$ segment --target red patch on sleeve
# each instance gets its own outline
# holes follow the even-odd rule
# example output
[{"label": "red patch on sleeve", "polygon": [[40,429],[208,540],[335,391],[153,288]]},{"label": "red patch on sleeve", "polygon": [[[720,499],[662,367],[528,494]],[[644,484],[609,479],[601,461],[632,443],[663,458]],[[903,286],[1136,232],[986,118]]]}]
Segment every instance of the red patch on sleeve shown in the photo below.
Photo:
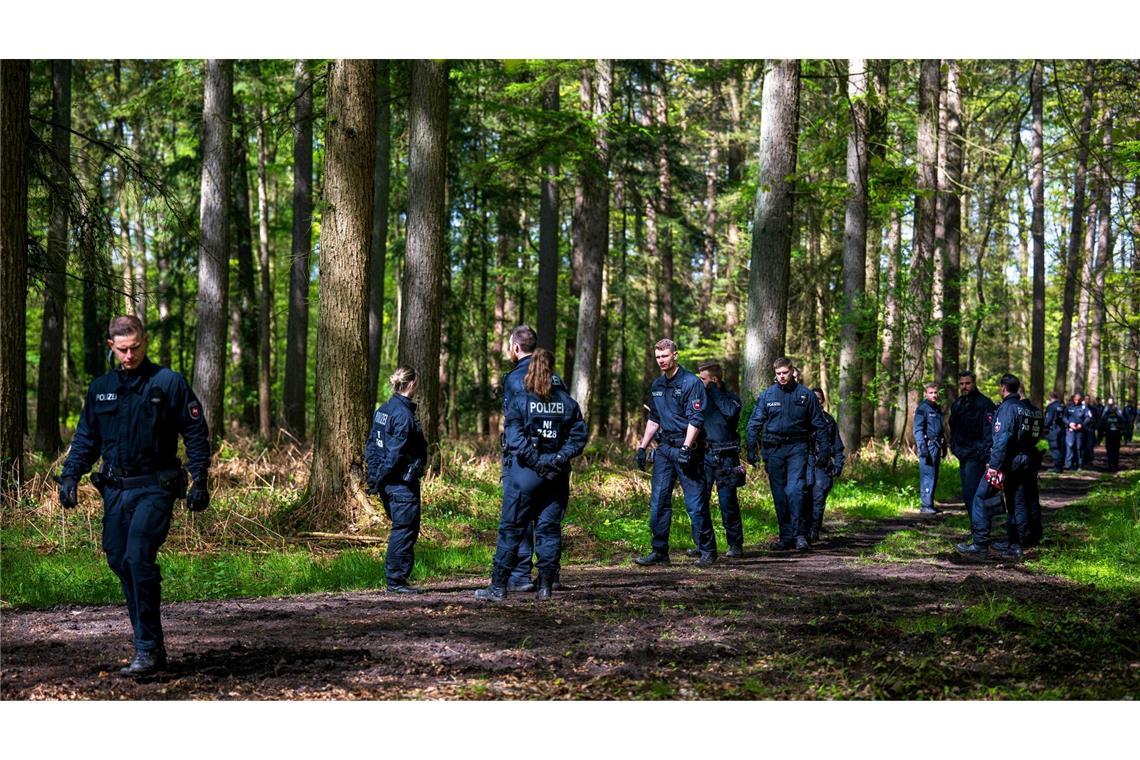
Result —
[{"label": "red patch on sleeve", "polygon": [[697,400],[693,402],[693,408],[696,412],[701,410],[701,404],[699,400]]},{"label": "red patch on sleeve", "polygon": [[192,418],[196,420],[200,418],[201,413],[200,408],[197,404],[191,404],[189,407],[189,412]]}]

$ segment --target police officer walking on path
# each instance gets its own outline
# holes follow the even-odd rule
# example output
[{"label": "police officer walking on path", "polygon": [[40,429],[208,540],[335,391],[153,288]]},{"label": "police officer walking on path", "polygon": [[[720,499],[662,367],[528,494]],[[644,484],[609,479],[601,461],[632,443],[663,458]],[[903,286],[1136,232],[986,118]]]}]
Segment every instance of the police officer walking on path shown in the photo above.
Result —
[{"label": "police officer walking on path", "polygon": [[414,564],[414,547],[419,535],[421,520],[420,480],[425,470],[428,451],[427,440],[415,415],[417,406],[411,399],[416,389],[417,375],[413,368],[401,365],[391,376],[392,395],[374,414],[371,430],[365,448],[369,493],[379,493],[391,526],[385,562],[387,590],[394,593],[413,594],[423,593],[421,589],[409,586],[407,582]]},{"label": "police officer walking on path", "polygon": [[776,381],[759,396],[745,431],[748,463],[755,465],[760,461],[755,448],[759,445],[771,486],[779,530],[779,538],[768,547],[775,550],[809,550],[810,515],[805,515],[803,505],[809,458],[809,441],[814,438],[818,466],[825,469],[831,467],[832,450],[826,423],[815,394],[794,379],[794,368],[790,359],[782,357],[773,362]]},{"label": "police officer walking on path", "polygon": [[677,363],[677,345],[666,337],[655,344],[655,359],[662,374],[652,383],[649,416],[636,458],[638,468],[644,470],[648,461],[647,447],[652,440],[657,441],[653,462],[649,524],[652,535],[652,549],[648,554],[635,558],[634,563],[644,566],[669,563],[669,538],[672,514],[672,489],[679,479],[683,491],[686,509],[690,517],[693,540],[700,554],[695,563],[699,567],[712,566],[718,556],[710,515],[702,434],[708,402],[705,388],[700,379]]},{"label": "police officer walking on path", "polygon": [[934,507],[934,495],[937,484],[941,459],[947,455],[947,446],[945,440],[942,411],[939,405],[939,385],[931,381],[924,386],[924,398],[916,407],[913,423],[913,431],[916,447],[920,480],[920,513],[930,515],[937,514],[941,511]]},{"label": "police officer walking on path", "polygon": [[554,384],[553,355],[547,349],[539,349],[533,356],[524,379],[523,392],[513,394],[505,418],[506,444],[512,460],[505,480],[511,483],[510,496],[504,498],[490,585],[475,592],[476,598],[501,602],[508,594],[508,581],[520,558],[518,547],[528,526],[534,525],[538,569],[537,600],[549,600],[560,566],[562,521],[568,504],[571,460],[583,452],[588,436],[588,430],[577,403],[564,388]]},{"label": "police officer walking on path", "polygon": [[[147,340],[141,320],[134,316],[119,316],[110,321],[107,344],[120,366],[90,383],[71,449],[58,480],[60,504],[67,509],[77,506],[77,482],[102,456],[102,469],[90,478],[104,500],[102,545],[108,564],[120,580],[134,634],[135,658],[120,673],[139,677],[165,668],[167,657],[160,617],[160,570],[155,558],[169,531],[175,499],[185,497],[190,511],[204,511],[209,505],[207,482],[210,453],[208,430],[200,403],[185,379],[170,369],[153,364],[146,357]],[[186,474],[177,455],[178,435],[184,440],[192,484],[187,492]]]},{"label": "police officer walking on path", "polygon": [[[698,366],[699,376],[705,387],[708,403],[704,411],[704,429],[707,448],[704,459],[707,495],[711,513],[711,494],[715,484],[728,547],[724,557],[739,558],[743,556],[743,528],[737,489],[742,484],[743,474],[740,464],[740,448],[739,421],[741,406],[739,397],[727,389],[723,382],[721,365],[715,361],[706,361]],[[686,551],[689,556],[699,557],[701,549],[693,548]]]},{"label": "police officer walking on path", "polygon": [[1131,443],[1133,438],[1137,413],[1136,407],[1134,402],[1127,402],[1123,409],[1123,415],[1125,426],[1123,439],[1126,443]]},{"label": "police officer walking on path", "polygon": [[1119,452],[1125,424],[1123,415],[1116,406],[1113,398],[1109,398],[1100,419],[1100,430],[1103,436],[1106,454],[1107,466],[1110,471],[1116,471],[1119,467]]},{"label": "police officer walking on path", "polygon": [[1066,426],[1064,422],[1065,406],[1061,400],[1058,393],[1055,391],[1050,393],[1050,402],[1046,405],[1044,423],[1046,436],[1052,461],[1052,471],[1059,474],[1063,471],[1065,463],[1065,438]]},{"label": "police officer walking on path", "polygon": [[966,369],[958,374],[959,395],[952,404],[949,421],[950,429],[950,450],[959,460],[961,490],[965,508],[969,511],[983,474],[991,442],[991,429],[995,407],[992,401],[977,389],[975,373]]},{"label": "police officer walking on path", "polygon": [[978,486],[970,511],[972,543],[957,543],[955,549],[963,555],[980,558],[988,555],[990,540],[990,519],[1002,511],[1002,491],[1012,519],[1007,521],[1008,542],[994,547],[1004,549],[1008,558],[1020,559],[1022,555],[1021,544],[1022,536],[1029,540],[1034,532],[1029,523],[1029,504],[1027,486],[1029,479],[1037,477],[1035,464],[1036,444],[1043,432],[1043,414],[1023,404],[1019,395],[1020,383],[1016,377],[1006,373],[1000,380],[1001,403],[996,411],[992,425],[992,443],[984,476]]},{"label": "police officer walking on path", "polygon": [[1071,402],[1065,407],[1063,421],[1066,427],[1065,440],[1066,457],[1065,462],[1065,468],[1071,470],[1082,470],[1087,465],[1084,441],[1085,428],[1091,424],[1092,415],[1083,401],[1082,394],[1074,393],[1071,398]]},{"label": "police officer walking on path", "polygon": [[819,541],[827,499],[834,482],[840,475],[845,459],[845,449],[839,434],[837,422],[825,409],[826,399],[822,388],[814,388],[813,392],[818,402],[828,430],[827,438],[830,442],[832,455],[829,463],[820,458],[813,438],[811,449],[803,509],[805,520],[810,516],[808,539],[813,544]]}]

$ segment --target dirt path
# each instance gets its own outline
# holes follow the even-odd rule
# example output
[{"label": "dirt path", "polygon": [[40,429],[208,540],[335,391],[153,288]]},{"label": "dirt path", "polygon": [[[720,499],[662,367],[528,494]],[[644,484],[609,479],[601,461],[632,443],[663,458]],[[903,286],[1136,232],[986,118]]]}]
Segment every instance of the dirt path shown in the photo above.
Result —
[{"label": "dirt path", "polygon": [[[537,605],[530,594],[513,596],[503,605],[477,603],[471,595],[485,577],[432,584],[429,593],[411,599],[374,591],[165,605],[164,624],[172,659],[170,671],[137,681],[116,675],[130,651],[129,624],[122,606],[78,606],[3,613],[1,689],[4,699],[121,699],[648,698],[986,697],[995,688],[1014,696],[1112,699],[1140,695],[1140,603],[1137,596],[1109,601],[1089,588],[1035,573],[1016,563],[974,563],[954,555],[943,519],[914,516],[856,526],[807,555],[773,554],[753,547],[741,561],[724,560],[705,572],[678,561],[670,567],[643,569],[629,564],[564,568],[566,589],[550,604]],[[937,541],[935,553],[920,560],[892,562],[867,559],[866,553],[894,532],[906,530]],[[1096,474],[1068,474],[1042,483],[1045,512],[1062,509],[1092,488]],[[1129,449],[1128,466],[1136,466],[1136,450]]]}]

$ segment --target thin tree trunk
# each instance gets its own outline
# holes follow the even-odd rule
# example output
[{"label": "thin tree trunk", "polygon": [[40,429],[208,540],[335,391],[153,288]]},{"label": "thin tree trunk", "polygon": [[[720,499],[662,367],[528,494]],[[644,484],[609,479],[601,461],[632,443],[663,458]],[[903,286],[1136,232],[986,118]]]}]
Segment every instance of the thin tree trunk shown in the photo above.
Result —
[{"label": "thin tree trunk", "polygon": [[[739,338],[740,312],[740,293],[747,285],[743,283],[745,267],[739,265],[742,258],[740,227],[734,214],[726,222],[726,270],[728,278],[725,299],[725,380],[733,388],[739,389],[743,386],[740,378],[741,356],[741,342]],[[742,135],[743,112],[740,77],[730,76],[726,87],[728,121],[728,138],[726,168],[727,191],[731,192],[737,188],[743,177],[743,165],[745,152]]]},{"label": "thin tree trunk", "polygon": [[703,334],[712,335],[714,330],[711,311],[713,292],[713,284],[716,273],[717,233],[718,218],[717,213],[717,180],[720,166],[718,136],[709,139],[708,155],[705,175],[706,183],[703,246],[703,259],[702,282],[700,301],[701,327]]},{"label": "thin tree trunk", "polygon": [[374,64],[369,60],[338,60],[330,64],[328,79],[328,109],[320,248],[319,303],[317,330],[317,365],[316,404],[310,496],[317,507],[336,506],[345,510],[339,516],[350,524],[356,523],[355,501],[344,498],[350,482],[359,482],[363,443],[370,424],[366,390],[368,371],[359,358],[367,356],[369,235],[371,231],[375,114]]},{"label": "thin tree trunk", "polygon": [[66,277],[69,243],[69,211],[68,176],[70,171],[71,81],[71,61],[66,59],[52,61],[52,76],[53,80],[51,186],[49,191],[50,215],[47,249],[47,270],[44,277],[45,284],[41,334],[39,374],[37,380],[35,448],[52,456],[61,448],[60,423],[60,405],[61,365],[67,294]]},{"label": "thin tree trunk", "polygon": [[1031,189],[1032,207],[1033,275],[1032,296],[1033,300],[1030,387],[1031,400],[1039,408],[1044,408],[1045,383],[1045,270],[1044,199],[1043,120],[1043,64],[1041,60],[1035,60],[1033,68],[1031,82],[1031,105],[1033,116],[1032,163],[1032,178]]},{"label": "thin tree trunk", "polygon": [[293,158],[293,221],[289,303],[283,395],[284,424],[294,438],[304,440],[306,432],[307,358],[309,312],[310,260],[312,237],[313,112],[312,76],[304,60],[295,61],[295,108]]},{"label": "thin tree trunk", "polygon": [[962,101],[959,86],[960,65],[957,59],[951,59],[947,67],[946,108],[946,181],[941,198],[944,206],[944,271],[943,284],[942,371],[940,379],[948,397],[952,399],[957,395],[957,374],[960,370],[962,289],[961,278],[961,190],[964,165],[962,110]]},{"label": "thin tree trunk", "polygon": [[[1081,252],[1082,263],[1080,280],[1077,285],[1079,289],[1076,324],[1074,330],[1074,340],[1071,345],[1069,364],[1069,386],[1074,393],[1087,394],[1087,388],[1090,306],[1096,263],[1096,210],[1094,204],[1089,204],[1088,217],[1084,221],[1084,242]],[[1095,196],[1096,190],[1095,184],[1090,194]]]},{"label": "thin tree trunk", "polygon": [[1102,349],[1105,319],[1105,291],[1106,272],[1112,266],[1111,205],[1110,164],[1113,151],[1112,131],[1113,118],[1108,114],[1103,125],[1103,136],[1104,152],[1098,163],[1099,189],[1097,204],[1098,225],[1097,234],[1097,255],[1091,287],[1091,325],[1089,347],[1088,380],[1087,388],[1100,400],[1109,395],[1107,379],[1102,362],[1105,353]]},{"label": "thin tree trunk", "polygon": [[223,431],[223,408],[225,384],[225,354],[229,269],[229,219],[232,141],[229,120],[232,110],[233,80],[233,62],[226,60],[211,59],[206,62],[205,87],[204,93],[200,216],[201,222],[198,263],[197,330],[193,384],[202,405],[211,437],[217,439]]},{"label": "thin tree trunk", "polygon": [[757,397],[771,375],[771,363],[785,350],[794,202],[794,184],[788,180],[795,172],[797,152],[800,64],[798,60],[773,60],[764,80],[759,156],[760,172],[754,212],[742,389],[751,399]]},{"label": "thin tree trunk", "polygon": [[369,310],[368,377],[368,408],[375,408],[379,382],[383,329],[385,272],[390,186],[391,135],[390,63],[385,60],[376,61],[376,73],[375,160],[372,193],[373,210],[370,251],[370,293]]},{"label": "thin tree trunk", "polygon": [[0,60],[0,494],[5,496],[19,487],[23,477],[24,434],[26,426],[26,326],[28,226],[28,194],[30,126],[30,60]]},{"label": "thin tree trunk", "polygon": [[[252,429],[258,422],[258,408],[255,403],[255,390],[258,384],[258,330],[256,308],[257,298],[256,293],[248,178],[248,140],[244,108],[239,99],[235,98],[233,110],[235,134],[233,169],[233,206],[237,267],[237,291],[231,305],[231,318],[235,359],[239,369],[240,383],[237,387],[241,401],[240,424],[246,429]],[[236,426],[240,419],[234,418],[233,422]]]},{"label": "thin tree trunk", "polygon": [[448,126],[448,66],[446,62],[418,60],[412,63],[412,84],[409,105],[409,152],[407,240],[402,292],[404,301],[400,320],[399,363],[414,367],[423,384],[418,387],[425,433],[437,456],[440,414],[439,379],[443,279],[447,253],[444,232],[446,219],[445,190]]},{"label": "thin tree trunk", "polygon": [[[556,180],[558,165],[552,162],[544,165],[540,193],[539,250],[539,265],[537,289],[537,315],[536,326],[539,346],[553,351],[556,345],[558,272],[560,259],[558,251],[558,224],[559,190]],[[551,113],[559,111],[559,80],[555,77],[547,83],[543,96],[543,110]]]},{"label": "thin tree trunk", "polygon": [[258,326],[258,340],[260,359],[258,366],[258,430],[262,440],[269,440],[272,415],[271,408],[271,326],[273,295],[270,267],[269,232],[269,205],[267,175],[267,141],[265,124],[267,120],[266,106],[263,98],[259,105],[259,119],[257,132],[258,148],[258,192],[260,292]]},{"label": "thin tree trunk", "polygon": [[657,59],[651,64],[651,82],[656,81],[656,88],[651,88],[653,121],[659,135],[657,156],[658,176],[653,210],[662,221],[656,228],[658,251],[661,263],[659,286],[662,330],[664,337],[674,338],[675,324],[673,300],[674,280],[674,261],[670,221],[672,214],[671,189],[672,185],[667,136],[668,120],[665,68],[663,61]]},{"label": "thin tree trunk", "polygon": [[838,427],[846,451],[855,453],[860,444],[863,391],[862,384],[863,376],[859,337],[866,297],[868,142],[869,115],[868,110],[869,75],[867,59],[850,59],[848,63],[848,96],[851,112],[851,123],[847,144],[846,182],[847,186],[843,264],[843,283],[844,293],[840,361]]},{"label": "thin tree trunk", "polygon": [[1078,141],[1078,153],[1074,187],[1070,234],[1067,256],[1060,329],[1058,333],[1058,356],[1053,390],[1064,396],[1066,379],[1072,381],[1069,367],[1071,344],[1071,334],[1077,282],[1080,270],[1080,257],[1085,207],[1085,198],[1089,140],[1093,111],[1094,61],[1088,59],[1085,66],[1085,82],[1083,90],[1083,112]]}]

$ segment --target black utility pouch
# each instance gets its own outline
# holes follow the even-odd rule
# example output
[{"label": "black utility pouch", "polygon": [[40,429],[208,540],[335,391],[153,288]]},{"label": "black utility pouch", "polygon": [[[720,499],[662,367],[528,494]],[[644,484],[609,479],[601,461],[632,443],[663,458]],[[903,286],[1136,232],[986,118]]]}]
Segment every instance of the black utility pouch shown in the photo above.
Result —
[{"label": "black utility pouch", "polygon": [[178,469],[162,470],[157,472],[156,475],[159,485],[165,489],[177,499],[185,499],[188,489],[188,477],[185,469]]},{"label": "black utility pouch", "polygon": [[91,483],[96,489],[102,495],[107,478],[102,472],[93,472],[90,476]]}]

